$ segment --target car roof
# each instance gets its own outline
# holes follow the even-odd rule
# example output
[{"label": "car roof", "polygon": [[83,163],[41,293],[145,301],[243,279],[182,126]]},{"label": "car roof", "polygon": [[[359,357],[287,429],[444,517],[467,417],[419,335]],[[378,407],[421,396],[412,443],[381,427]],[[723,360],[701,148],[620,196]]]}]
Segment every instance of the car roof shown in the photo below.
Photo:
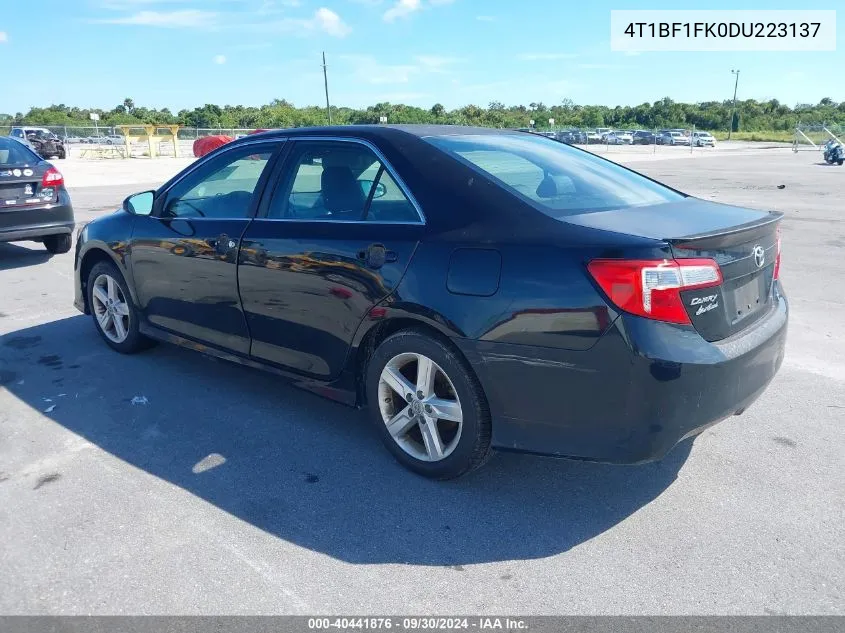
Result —
[{"label": "car roof", "polygon": [[516,135],[526,133],[519,130],[467,126],[433,125],[422,124],[416,125],[381,125],[367,124],[365,125],[328,126],[273,129],[249,135],[249,139],[298,136],[322,136],[355,137],[371,139],[389,139],[394,140],[404,135],[410,135],[420,138],[465,135]]}]

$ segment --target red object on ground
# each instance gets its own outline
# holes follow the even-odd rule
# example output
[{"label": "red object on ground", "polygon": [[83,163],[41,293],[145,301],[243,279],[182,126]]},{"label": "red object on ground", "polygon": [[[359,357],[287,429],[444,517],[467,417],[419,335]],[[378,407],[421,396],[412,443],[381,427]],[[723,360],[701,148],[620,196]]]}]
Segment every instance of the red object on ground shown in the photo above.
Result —
[{"label": "red object on ground", "polygon": [[225,135],[215,135],[198,138],[193,144],[193,153],[195,157],[201,157],[207,154],[221,146],[234,140],[233,137]]}]

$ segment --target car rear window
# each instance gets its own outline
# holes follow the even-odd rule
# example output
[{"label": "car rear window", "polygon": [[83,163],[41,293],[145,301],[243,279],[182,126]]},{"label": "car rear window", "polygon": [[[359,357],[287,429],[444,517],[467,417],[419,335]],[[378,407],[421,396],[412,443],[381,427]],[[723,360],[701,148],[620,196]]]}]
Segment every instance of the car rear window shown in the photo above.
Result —
[{"label": "car rear window", "polygon": [[9,138],[0,137],[0,166],[5,166],[29,164],[38,163],[41,159],[20,142]]},{"label": "car rear window", "polygon": [[681,200],[684,195],[611,162],[603,160],[589,153],[540,136],[509,134],[482,134],[432,137],[425,138],[428,142],[449,153],[476,170],[492,177],[508,190],[529,202],[539,210],[550,216],[558,218],[583,213],[652,205]]}]

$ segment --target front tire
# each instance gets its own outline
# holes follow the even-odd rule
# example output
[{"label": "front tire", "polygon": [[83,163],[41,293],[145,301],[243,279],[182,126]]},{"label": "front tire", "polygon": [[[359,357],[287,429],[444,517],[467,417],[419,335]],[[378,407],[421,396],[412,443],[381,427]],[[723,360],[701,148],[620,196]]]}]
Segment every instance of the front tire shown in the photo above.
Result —
[{"label": "front tire", "polygon": [[438,339],[414,330],[403,330],[388,337],[376,349],[367,367],[366,388],[371,417],[386,447],[403,466],[425,477],[442,480],[456,478],[480,467],[491,455],[491,424],[489,406],[480,384],[468,364],[446,344]]},{"label": "front tire", "polygon": [[53,254],[61,254],[66,253],[71,249],[72,239],[70,234],[62,234],[60,235],[50,235],[43,238],[43,243],[47,251]]},{"label": "front tire", "polygon": [[99,262],[92,269],[89,275],[87,285],[88,303],[97,331],[109,346],[120,353],[129,354],[136,353],[153,345],[151,340],[141,334],[139,330],[139,314],[134,305],[124,278],[115,265],[109,262]]}]

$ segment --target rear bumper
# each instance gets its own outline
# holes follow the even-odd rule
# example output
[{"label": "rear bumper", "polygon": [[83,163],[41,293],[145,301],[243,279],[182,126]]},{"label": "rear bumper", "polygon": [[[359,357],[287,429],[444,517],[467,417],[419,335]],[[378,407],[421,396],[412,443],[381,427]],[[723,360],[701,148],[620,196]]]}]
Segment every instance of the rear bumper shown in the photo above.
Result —
[{"label": "rear bumper", "polygon": [[57,203],[48,205],[37,205],[7,209],[0,208],[0,242],[38,239],[49,235],[64,234],[72,233],[74,226],[74,216],[69,197],[66,192],[61,192]]},{"label": "rear bumper", "polygon": [[500,449],[619,463],[638,463],[662,458],[679,441],[747,408],[763,392],[783,362],[789,309],[785,298],[780,296],[767,315],[741,334],[717,343],[707,343],[690,327],[675,326],[628,315],[621,316],[603,338],[588,351],[574,351],[462,340],[456,341],[476,369],[489,400],[493,417],[493,445]]}]

